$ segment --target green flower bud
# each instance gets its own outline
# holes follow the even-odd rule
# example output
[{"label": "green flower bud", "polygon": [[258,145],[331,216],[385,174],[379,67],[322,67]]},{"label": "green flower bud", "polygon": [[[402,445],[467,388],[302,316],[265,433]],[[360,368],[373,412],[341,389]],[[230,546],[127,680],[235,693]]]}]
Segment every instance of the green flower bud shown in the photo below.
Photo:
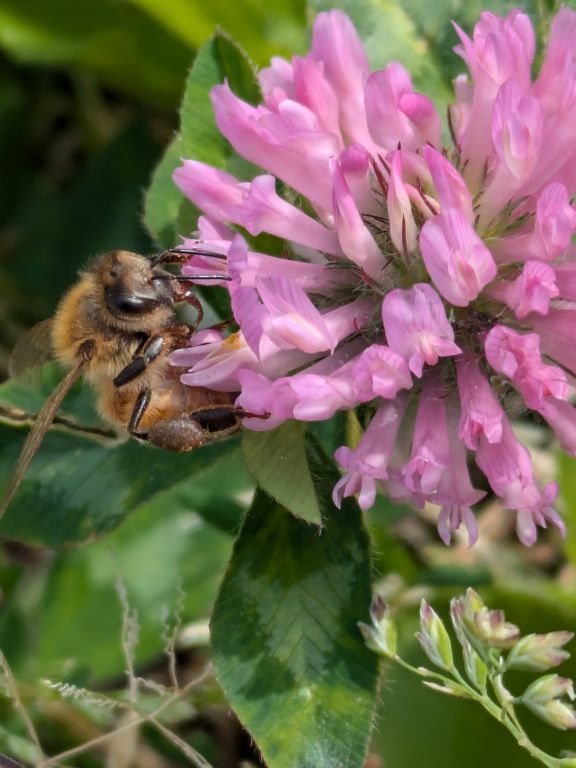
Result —
[{"label": "green flower bud", "polygon": [[464,633],[473,646],[479,648],[482,644],[498,648],[508,648],[513,646],[519,637],[520,633],[518,627],[506,621],[504,612],[500,610],[490,610],[484,603],[480,597],[472,588],[468,588],[464,597],[452,602],[452,620],[458,633]]},{"label": "green flower bud", "polygon": [[395,624],[391,618],[389,609],[379,597],[375,596],[372,601],[370,611],[372,622],[372,627],[359,621],[358,626],[363,636],[368,647],[375,652],[390,658],[395,658],[397,649],[397,630]]},{"label": "green flower bud", "polygon": [[485,605],[478,593],[472,588],[468,587],[465,595],[463,599],[464,607],[466,613],[473,614],[485,607]]},{"label": "green flower bud", "polygon": [[478,638],[490,646],[498,648],[510,648],[516,643],[520,635],[519,628],[515,625],[506,621],[504,612],[500,610],[491,610],[485,607],[474,614],[474,621],[475,633]]},{"label": "green flower bud", "polygon": [[463,645],[467,642],[464,627],[465,603],[465,598],[453,598],[450,603],[450,610],[451,620],[459,642]]},{"label": "green flower bud", "polygon": [[422,599],[420,613],[420,631],[416,636],[427,656],[435,665],[443,669],[448,670],[453,669],[453,657],[450,639],[447,630],[439,616],[425,600]]},{"label": "green flower bud", "polygon": [[570,705],[558,699],[554,699],[541,705],[533,705],[529,703],[526,704],[536,716],[548,723],[548,724],[561,730],[576,728],[576,713]]},{"label": "green flower bud", "polygon": [[574,700],[575,696],[573,683],[570,679],[562,677],[556,674],[551,674],[539,678],[528,686],[522,697],[523,702],[527,703],[529,700],[536,704],[540,704],[566,695],[570,700]]},{"label": "green flower bud", "polygon": [[529,670],[544,671],[558,665],[570,657],[570,653],[561,648],[572,639],[573,633],[566,631],[560,631],[544,634],[530,634],[520,639],[508,655],[506,663],[509,668]]},{"label": "green flower bud", "polygon": [[467,640],[462,641],[462,647],[465,670],[468,677],[475,687],[479,689],[484,689],[486,682],[488,673],[488,669],[486,665]]},{"label": "green flower bud", "polygon": [[554,727],[563,730],[576,727],[576,713],[571,705],[559,698],[566,695],[570,700],[574,700],[575,696],[572,680],[552,674],[538,679],[528,687],[522,697],[523,703],[538,717]]}]

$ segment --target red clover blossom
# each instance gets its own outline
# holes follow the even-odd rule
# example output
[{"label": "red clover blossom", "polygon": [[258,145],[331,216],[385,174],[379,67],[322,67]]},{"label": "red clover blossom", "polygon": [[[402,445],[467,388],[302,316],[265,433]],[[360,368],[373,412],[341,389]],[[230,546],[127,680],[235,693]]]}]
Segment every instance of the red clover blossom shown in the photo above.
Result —
[{"label": "red clover blossom", "polygon": [[[440,118],[430,98],[415,92],[408,72],[398,62],[371,73],[362,44],[349,18],[338,10],[317,16],[310,53],[289,62],[277,57],[259,76],[264,103],[255,107],[237,98],[226,83],[213,88],[212,100],[218,126],[238,154],[268,172],[247,183],[195,160],[185,160],[173,175],[177,186],[202,212],[198,235],[184,246],[202,251],[183,268],[184,274],[225,274],[238,331],[226,337],[215,330],[200,331],[171,361],[189,370],[181,377],[186,384],[239,393],[236,403],[250,413],[270,415],[243,421],[247,429],[270,430],[288,419],[316,421],[369,402],[375,413],[356,448],[340,447],[335,454],[344,474],[333,491],[336,505],[346,496],[357,496],[362,509],[372,506],[378,486],[393,499],[439,506],[438,530],[445,543],[463,522],[473,544],[478,532],[472,508],[486,495],[471,482],[467,463],[471,455],[504,506],[516,512],[518,537],[527,545],[536,541],[537,526],[565,528],[554,508],[557,484],[537,485],[528,449],[516,438],[505,410],[513,390],[551,426],[565,451],[576,456],[576,411],[570,403],[576,371],[576,248],[571,242],[576,226],[576,58],[576,12],[565,7],[556,15],[538,78],[531,80],[536,38],[529,18],[517,9],[502,18],[486,11],[469,37],[456,26],[461,43],[455,50],[471,71],[455,80],[456,103],[449,111],[454,147],[443,147]],[[234,226],[254,235],[266,232],[288,241],[283,257],[253,251]]]}]

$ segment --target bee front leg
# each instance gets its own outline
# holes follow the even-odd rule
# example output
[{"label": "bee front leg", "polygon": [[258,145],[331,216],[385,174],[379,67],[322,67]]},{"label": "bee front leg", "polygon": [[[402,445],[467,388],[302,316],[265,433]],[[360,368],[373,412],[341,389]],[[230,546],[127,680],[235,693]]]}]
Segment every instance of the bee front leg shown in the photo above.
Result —
[{"label": "bee front leg", "polygon": [[148,388],[139,393],[136,401],[128,424],[127,431],[131,436],[141,440],[148,440],[148,432],[139,432],[138,429],[141,421],[150,403],[151,397],[151,392],[150,388]]},{"label": "bee front leg", "polygon": [[203,308],[201,303],[195,294],[195,286],[191,279],[190,281],[180,279],[175,290],[174,289],[173,299],[175,303],[184,302],[193,307],[197,314],[194,324],[193,329],[195,332],[203,319]]},{"label": "bee front leg", "polygon": [[154,361],[158,359],[161,355],[165,355],[181,346],[185,346],[188,340],[195,330],[192,326],[186,325],[166,327],[162,333],[151,337],[141,346],[128,365],[114,378],[113,382],[116,387],[121,387],[142,375]]}]

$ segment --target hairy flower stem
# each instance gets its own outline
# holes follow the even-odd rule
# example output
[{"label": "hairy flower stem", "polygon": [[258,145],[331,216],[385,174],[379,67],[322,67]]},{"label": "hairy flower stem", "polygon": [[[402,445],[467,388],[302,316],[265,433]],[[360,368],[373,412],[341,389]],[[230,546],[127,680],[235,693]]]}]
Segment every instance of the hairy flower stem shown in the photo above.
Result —
[{"label": "hairy flower stem", "polygon": [[576,758],[556,758],[546,753],[535,745],[529,738],[522,726],[516,714],[513,704],[513,697],[497,679],[500,675],[490,668],[488,678],[498,700],[498,704],[491,698],[486,687],[479,691],[472,687],[454,665],[448,670],[452,678],[447,675],[420,667],[416,667],[396,655],[392,659],[403,668],[420,677],[437,680],[453,692],[457,696],[470,699],[480,704],[492,717],[505,726],[515,739],[519,746],[526,750],[533,758],[549,768],[576,768]]}]

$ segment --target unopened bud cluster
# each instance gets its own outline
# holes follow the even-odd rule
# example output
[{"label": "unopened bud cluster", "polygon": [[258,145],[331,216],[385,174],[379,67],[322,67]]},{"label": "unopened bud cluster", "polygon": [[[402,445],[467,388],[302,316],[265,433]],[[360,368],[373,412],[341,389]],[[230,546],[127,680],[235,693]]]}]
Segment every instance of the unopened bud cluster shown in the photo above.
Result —
[{"label": "unopened bud cluster", "polygon": [[394,660],[426,679],[425,684],[442,692],[479,701],[494,716],[506,723],[514,704],[522,704],[547,723],[561,730],[576,728],[576,712],[571,703],[576,698],[573,681],[555,674],[547,674],[533,681],[520,696],[513,695],[505,686],[504,677],[510,669],[546,672],[569,658],[571,654],[564,648],[573,636],[573,632],[563,631],[521,636],[519,627],[507,621],[503,611],[490,609],[473,589],[469,588],[465,595],[452,599],[450,606],[450,616],[455,638],[461,649],[465,676],[458,670],[450,634],[447,627],[436,611],[423,599],[420,610],[420,627],[416,637],[429,660],[442,674],[422,667],[414,668],[399,656],[397,650],[397,631],[389,610],[379,598],[374,599],[371,610],[372,625],[359,624],[367,644],[372,650],[389,659]]}]

